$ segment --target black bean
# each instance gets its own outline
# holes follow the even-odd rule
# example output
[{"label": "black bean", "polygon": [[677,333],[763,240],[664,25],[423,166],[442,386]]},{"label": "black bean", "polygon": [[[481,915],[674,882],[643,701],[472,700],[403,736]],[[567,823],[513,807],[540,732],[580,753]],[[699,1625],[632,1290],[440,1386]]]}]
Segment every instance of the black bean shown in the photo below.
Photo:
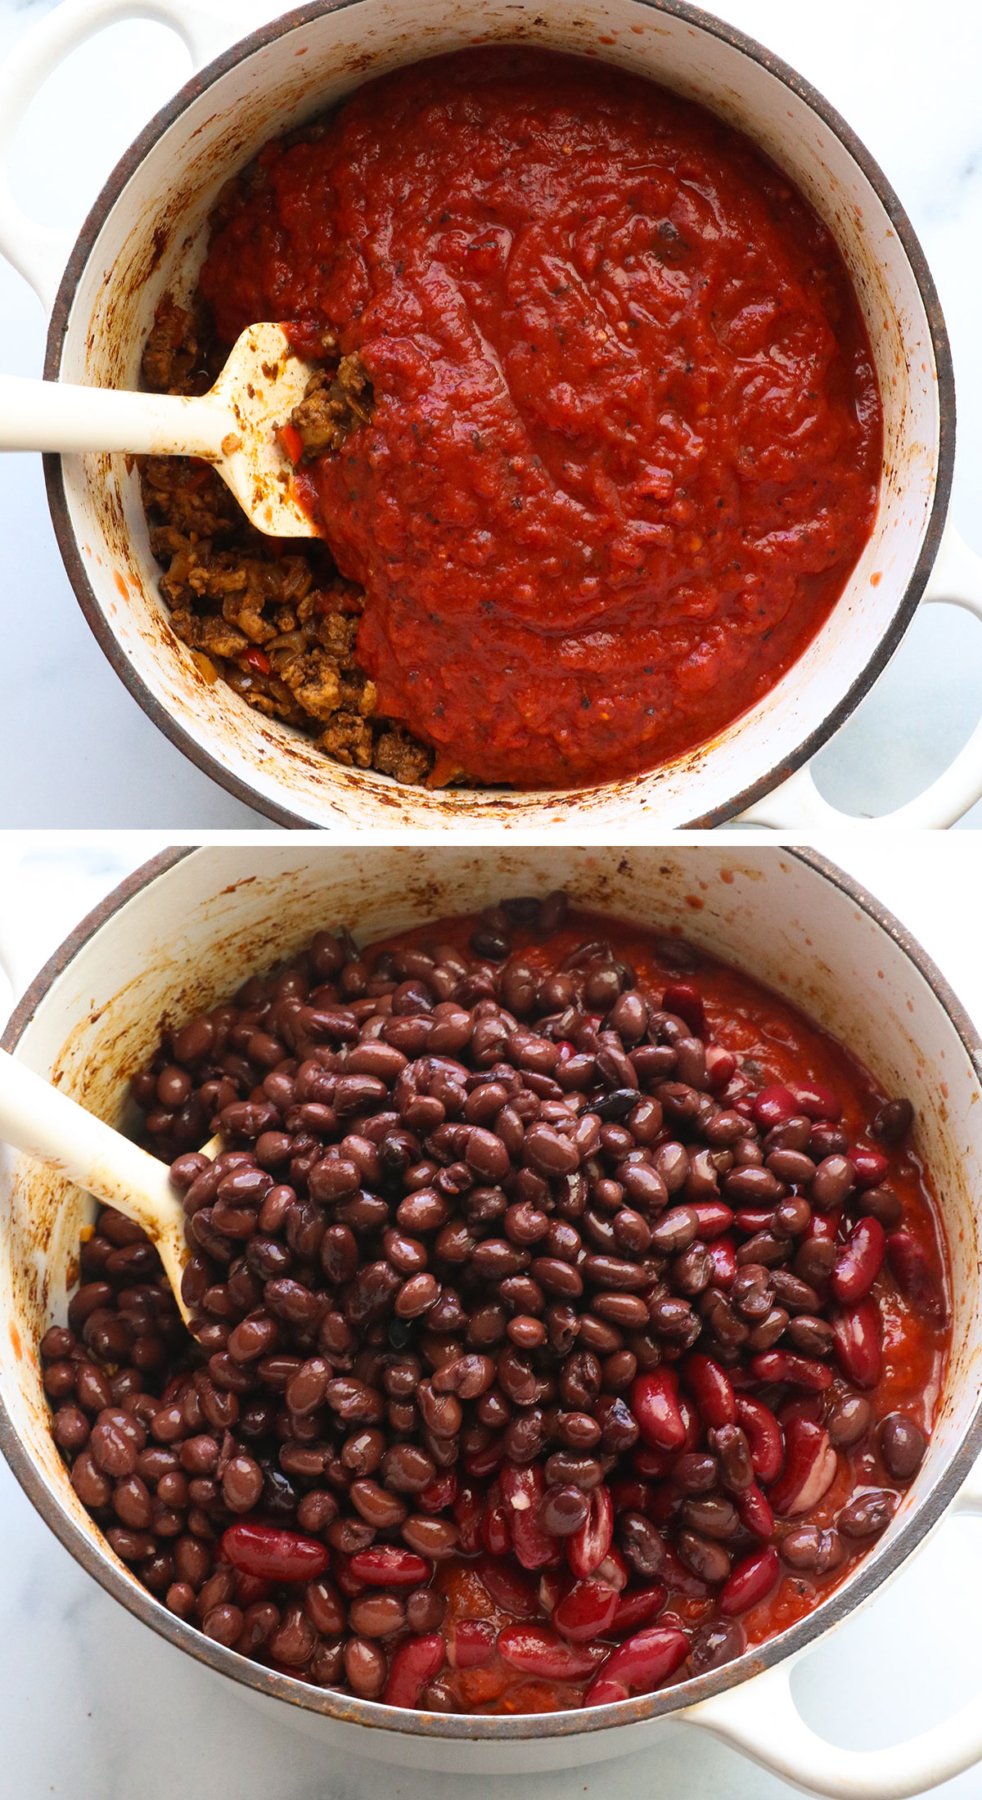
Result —
[{"label": "black bean", "polygon": [[900,1143],[910,1129],[913,1119],[913,1108],[909,1100],[901,1099],[884,1103],[875,1114],[870,1127],[872,1135],[890,1147]]},{"label": "black bean", "polygon": [[865,1539],[880,1535],[889,1523],[896,1506],[896,1497],[881,1490],[867,1490],[840,1511],[836,1521],[839,1532],[852,1539]]},{"label": "black bean", "polygon": [[878,1434],[880,1453],[888,1472],[896,1481],[909,1482],[919,1469],[926,1450],[927,1439],[920,1426],[906,1414],[895,1412],[886,1416],[881,1422]]}]

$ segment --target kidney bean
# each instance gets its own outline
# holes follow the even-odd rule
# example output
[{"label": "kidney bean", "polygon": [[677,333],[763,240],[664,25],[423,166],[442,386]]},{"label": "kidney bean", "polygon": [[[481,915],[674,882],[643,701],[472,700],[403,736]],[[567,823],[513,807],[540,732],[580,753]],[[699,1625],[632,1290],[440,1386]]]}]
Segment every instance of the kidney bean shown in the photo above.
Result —
[{"label": "kidney bean", "polygon": [[753,1100],[753,1114],[755,1122],[764,1130],[768,1131],[784,1123],[804,1110],[789,1087],[778,1085],[771,1085],[761,1089]]},{"label": "kidney bean", "polygon": [[444,1634],[447,1658],[453,1669],[468,1669],[486,1666],[491,1660],[495,1652],[497,1635],[495,1626],[489,1621],[481,1619],[462,1619],[451,1622]]},{"label": "kidney bean", "polygon": [[756,1482],[752,1482],[747,1488],[734,1494],[735,1503],[740,1520],[745,1529],[753,1535],[770,1542],[775,1533],[775,1524],[773,1511],[766,1496]]},{"label": "kidney bean", "polygon": [[813,1511],[830,1487],[837,1472],[837,1457],[824,1428],[804,1418],[794,1416],[786,1424],[784,1430],[786,1454],[784,1468],[780,1478],[771,1486],[768,1498],[775,1512],[785,1516],[798,1516]]},{"label": "kidney bean", "polygon": [[572,1642],[590,1642],[606,1634],[614,1620],[619,1602],[618,1590],[597,1579],[576,1581],[552,1612],[553,1623],[562,1636]]},{"label": "kidney bean", "polygon": [[784,1444],[780,1426],[773,1412],[762,1402],[754,1396],[739,1394],[735,1400],[736,1419],[746,1434],[752,1463],[757,1480],[767,1485],[776,1479],[784,1461]]},{"label": "kidney bean", "polygon": [[890,1267],[897,1284],[916,1310],[929,1320],[940,1321],[946,1317],[945,1300],[922,1247],[911,1232],[904,1230],[891,1231],[886,1240],[886,1249]]},{"label": "kidney bean", "polygon": [[790,1352],[768,1351],[752,1357],[750,1365],[751,1371],[757,1379],[766,1382],[785,1382],[810,1392],[822,1392],[831,1385],[832,1374],[829,1368],[820,1362]]},{"label": "kidney bean", "polygon": [[634,1633],[639,1626],[649,1623],[663,1610],[667,1597],[667,1589],[661,1584],[654,1584],[618,1594],[616,1608],[610,1628],[611,1635],[617,1636],[626,1633]]},{"label": "kidney bean", "polygon": [[730,1378],[721,1365],[701,1351],[687,1356],[683,1365],[684,1377],[705,1423],[712,1427],[720,1427],[734,1424],[737,1418],[736,1399]]},{"label": "kidney bean", "polygon": [[799,1111],[811,1120],[836,1122],[842,1117],[842,1105],[836,1094],[829,1088],[821,1084],[795,1085]]},{"label": "kidney bean", "polygon": [[574,1575],[583,1581],[598,1570],[610,1551],[613,1536],[614,1516],[609,1490],[601,1484],[589,1492],[590,1509],[587,1521],[565,1540],[567,1560]]},{"label": "kidney bean", "polygon": [[686,1429],[679,1407],[678,1384],[674,1372],[662,1366],[636,1378],[630,1389],[630,1406],[645,1442],[656,1449],[671,1450],[681,1449],[685,1441]]},{"label": "kidney bean", "polygon": [[830,1314],[829,1321],[834,1335],[836,1356],[844,1375],[858,1386],[868,1389],[874,1387],[879,1379],[881,1367],[880,1319],[878,1310],[872,1300],[866,1299],[853,1306]]},{"label": "kidney bean", "polygon": [[497,1652],[506,1662],[524,1673],[546,1681],[575,1681],[592,1674],[604,1657],[606,1646],[592,1644],[574,1644],[564,1639],[553,1627],[530,1624],[517,1624],[504,1627],[497,1636]]},{"label": "kidney bean", "polygon": [[888,1159],[879,1151],[853,1147],[848,1154],[853,1168],[856,1185],[861,1189],[877,1186],[885,1179],[889,1171]]},{"label": "kidney bean", "polygon": [[386,1544],[379,1544],[358,1551],[352,1555],[350,1563],[351,1572],[360,1581],[372,1587],[395,1587],[414,1586],[428,1579],[431,1573],[430,1564],[422,1557],[409,1550]]},{"label": "kidney bean", "polygon": [[715,1240],[708,1248],[707,1254],[710,1283],[716,1289],[727,1290],[731,1287],[738,1273],[738,1264],[735,1243],[727,1236]]},{"label": "kidney bean", "polygon": [[689,1637],[683,1631],[666,1627],[653,1626],[632,1636],[610,1653],[602,1666],[599,1677],[587,1691],[583,1702],[587,1705],[604,1703],[603,1687],[609,1687],[649,1692],[662,1685],[686,1658],[689,1650]]},{"label": "kidney bean", "polygon": [[327,1569],[329,1559],[326,1547],[318,1540],[285,1529],[242,1521],[229,1526],[221,1537],[222,1556],[235,1568],[247,1574],[289,1583],[315,1579]]},{"label": "kidney bean", "polygon": [[688,1209],[694,1214],[696,1222],[696,1234],[698,1239],[704,1242],[720,1237],[731,1229],[734,1217],[732,1209],[721,1200],[698,1199],[692,1201]]},{"label": "kidney bean", "polygon": [[838,1254],[831,1276],[833,1293],[844,1306],[854,1305],[868,1294],[882,1266],[886,1250],[886,1239],[883,1227],[875,1217],[862,1217],[854,1227],[846,1243]]},{"label": "kidney bean", "polygon": [[539,1600],[537,1588],[526,1573],[515,1565],[489,1557],[483,1557],[477,1562],[476,1569],[482,1583],[496,1605],[506,1612],[518,1617],[531,1619],[539,1614]]},{"label": "kidney bean", "polygon": [[770,1546],[762,1550],[753,1552],[735,1565],[719,1597],[719,1610],[725,1616],[737,1616],[760,1604],[775,1589],[780,1573],[779,1557],[776,1550]]}]

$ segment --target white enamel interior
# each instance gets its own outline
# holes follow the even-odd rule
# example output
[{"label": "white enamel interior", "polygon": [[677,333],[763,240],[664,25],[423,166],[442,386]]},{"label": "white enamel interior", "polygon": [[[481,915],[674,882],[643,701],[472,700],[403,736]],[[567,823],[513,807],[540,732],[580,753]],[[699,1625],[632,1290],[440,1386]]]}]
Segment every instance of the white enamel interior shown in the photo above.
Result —
[{"label": "white enamel interior", "polygon": [[186,740],[263,806],[308,823],[455,830],[544,826],[562,820],[615,828],[644,816],[673,827],[713,815],[793,757],[861,677],[901,607],[926,531],[936,479],[939,427],[936,371],[928,320],[913,270],[884,206],[848,149],[801,96],[753,57],[704,28],[638,0],[586,0],[576,9],[548,0],[349,0],[348,4],[293,26],[205,85],[142,157],[109,212],[77,281],[59,368],[65,380],[136,385],[141,349],[160,295],[192,286],[203,253],[205,220],[221,186],[273,134],[303,122],[373,74],[480,39],[523,40],[604,58],[695,97],[750,134],[792,176],[835,233],[860,295],[877,359],[886,423],[882,496],[875,532],[830,620],[806,653],[768,697],[712,744],[651,775],[570,794],[418,790],[328,762],[307,739],[254,713],[222,683],[208,685],[168,627],[134,476],[120,456],[64,459],[69,519],[98,608],[100,632],[113,634],[145,695],[175,721]]},{"label": "white enamel interior", "polygon": [[[435,847],[349,850],[325,848],[200,848],[143,887],[88,938],[40,998],[15,1053],[113,1123],[124,1123],[127,1079],[155,1042],[162,1017],[176,1022],[239,987],[244,974],[298,948],[315,929],[349,921],[363,941],[391,929],[482,905],[509,893],[544,892],[563,884],[579,904],[683,933],[779,989],[852,1046],[888,1092],[909,1094],[917,1111],[917,1140],[942,1205],[953,1271],[954,1351],[943,1405],[927,1458],[894,1523],[845,1588],[846,1593],[891,1555],[893,1541],[948,1469],[982,1396],[982,1117],[979,1076],[942,1002],[896,939],[827,875],[794,854],[776,849],[474,850]],[[136,1588],[77,1501],[50,1437],[34,1347],[47,1323],[64,1317],[66,1271],[89,1203],[64,1183],[5,1153],[0,1165],[0,1394],[15,1437],[75,1553],[86,1544],[99,1567]],[[533,1717],[525,1742],[475,1741],[502,1722],[461,1719],[430,1721],[443,1736],[423,1736],[323,1716],[331,1696],[261,1672],[297,1708],[297,1720],[353,1750],[422,1767],[511,1771],[569,1766],[639,1748],[663,1721],[646,1718],[599,1730],[591,1712]],[[160,1628],[186,1648],[203,1641],[151,1601]],[[256,1667],[222,1651],[223,1667],[255,1685]],[[404,1717],[371,1707],[380,1725]]]}]

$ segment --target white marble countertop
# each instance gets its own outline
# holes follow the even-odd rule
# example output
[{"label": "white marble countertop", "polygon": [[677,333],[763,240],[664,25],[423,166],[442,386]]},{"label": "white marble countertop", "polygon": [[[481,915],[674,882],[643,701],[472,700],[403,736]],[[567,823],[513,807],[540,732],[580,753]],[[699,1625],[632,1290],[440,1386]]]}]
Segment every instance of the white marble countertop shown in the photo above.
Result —
[{"label": "white marble countertop", "polygon": [[[455,1777],[388,1768],[328,1749],[298,1729],[285,1708],[280,1719],[255,1715],[235,1688],[206,1675],[118,1607],[54,1539],[0,1461],[0,1792],[16,1800],[135,1800],[183,1800],[215,1793],[241,1800],[371,1800],[384,1790],[395,1800],[513,1800],[522,1790],[515,1778]],[[802,1664],[794,1685],[808,1723],[835,1742],[860,1749],[887,1745],[938,1722],[978,1693],[982,1675],[978,1622],[982,1583],[982,1531],[977,1520],[962,1519],[943,1528],[892,1585]],[[982,1023],[982,966],[978,954],[978,841],[971,833],[939,837],[928,867],[916,840],[892,838],[885,844],[830,840],[819,845],[897,913],[938,962],[974,1017]],[[156,838],[21,838],[9,833],[0,843],[0,943],[13,941],[25,980],[91,906],[133,867],[162,846]],[[793,1790],[702,1734],[674,1726],[649,1752],[534,1780],[536,1800],[602,1793],[612,1800],[790,1800]],[[982,1766],[934,1792],[946,1800],[981,1800]]]},{"label": "white marble countertop", "polygon": [[[982,279],[982,116],[978,103],[978,73],[982,63],[982,10],[970,0],[934,0],[929,12],[916,0],[823,0],[823,5],[787,4],[787,0],[718,0],[716,10],[798,66],[844,113],[885,168],[912,216],[936,276],[953,343],[959,388],[960,442],[952,515],[967,539],[982,552],[982,528],[976,498],[982,484],[982,349],[977,298]],[[85,625],[62,567],[47,513],[39,458],[9,457],[0,496],[0,542],[5,545],[6,643],[0,667],[0,767],[19,771],[1,793],[0,825],[216,828],[267,823],[197,770],[154,728],[116,678]],[[976,621],[950,607],[919,615],[873,695],[820,759],[819,782],[830,800],[856,814],[882,812],[910,797],[945,766],[977,721],[982,690],[982,637]],[[17,196],[47,221],[76,228],[110,168],[140,126],[187,76],[188,60],[180,42],[160,24],[134,20],[78,51],[50,82],[23,128],[12,171]],[[4,324],[3,368],[13,373],[41,372],[45,325],[40,305],[5,264],[0,267],[0,316]],[[51,1],[0,0],[0,55]],[[276,10],[268,0],[239,0],[241,29]],[[964,822],[982,825],[982,805]]]}]

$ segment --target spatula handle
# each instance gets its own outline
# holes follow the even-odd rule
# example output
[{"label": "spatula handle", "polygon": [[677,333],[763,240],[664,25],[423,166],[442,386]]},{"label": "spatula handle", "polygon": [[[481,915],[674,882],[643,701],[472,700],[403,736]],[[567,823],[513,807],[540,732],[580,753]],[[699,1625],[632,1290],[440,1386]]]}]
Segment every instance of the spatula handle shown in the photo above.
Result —
[{"label": "spatula handle", "polygon": [[180,1275],[184,1260],[183,1211],[180,1199],[170,1183],[167,1166],[96,1117],[7,1052],[0,1050],[0,1138],[68,1179],[100,1201],[117,1208],[145,1229],[162,1255],[169,1278],[179,1294]]},{"label": "spatula handle", "polygon": [[221,401],[212,396],[185,397],[100,388],[0,375],[0,450],[76,453],[98,451],[158,455],[185,454],[215,461],[221,456],[223,439],[235,432],[235,418]]}]

